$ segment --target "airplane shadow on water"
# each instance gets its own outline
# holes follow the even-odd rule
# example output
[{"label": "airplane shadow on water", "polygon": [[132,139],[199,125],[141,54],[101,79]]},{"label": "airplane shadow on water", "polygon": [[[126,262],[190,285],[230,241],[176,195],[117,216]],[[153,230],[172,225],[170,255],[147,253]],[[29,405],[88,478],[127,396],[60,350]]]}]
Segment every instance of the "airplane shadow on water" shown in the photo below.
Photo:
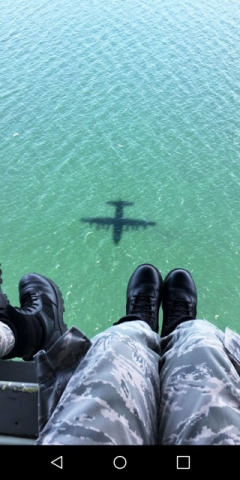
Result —
[{"label": "airplane shadow on water", "polygon": [[141,227],[146,228],[149,226],[153,226],[157,223],[151,221],[147,221],[133,218],[125,218],[123,214],[124,207],[133,205],[133,202],[120,201],[110,201],[106,202],[106,203],[115,207],[115,215],[112,217],[82,217],[80,221],[89,223],[90,225],[95,224],[97,227],[110,228],[112,227],[113,241],[116,245],[120,242],[123,232],[129,229],[136,230]]}]

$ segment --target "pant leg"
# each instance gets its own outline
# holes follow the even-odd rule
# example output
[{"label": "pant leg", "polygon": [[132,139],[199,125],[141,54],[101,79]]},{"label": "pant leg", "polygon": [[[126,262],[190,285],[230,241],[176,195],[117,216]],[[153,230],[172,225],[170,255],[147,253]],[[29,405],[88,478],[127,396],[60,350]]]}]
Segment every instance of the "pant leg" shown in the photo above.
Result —
[{"label": "pant leg", "polygon": [[160,376],[161,392],[161,416],[159,433],[160,443],[166,445],[233,445],[240,444],[240,336],[228,329],[224,333],[205,320],[193,320],[179,325],[169,336],[162,339],[161,344],[162,355]]},{"label": "pant leg", "polygon": [[[132,321],[113,326],[93,338],[90,347],[77,365],[68,382],[51,416],[39,436],[38,444],[45,445],[53,444],[84,445],[128,445],[155,444],[158,440],[159,406],[160,402],[159,381],[159,337],[144,321]],[[58,353],[55,348],[55,359],[50,359],[55,363]],[[43,352],[38,360],[40,364],[43,360]],[[58,373],[55,368],[54,376],[58,379]],[[68,349],[72,350],[70,341]]]},{"label": "pant leg", "polygon": [[0,358],[1,358],[7,355],[13,348],[15,344],[15,338],[14,334],[9,326],[4,323],[0,321]]}]

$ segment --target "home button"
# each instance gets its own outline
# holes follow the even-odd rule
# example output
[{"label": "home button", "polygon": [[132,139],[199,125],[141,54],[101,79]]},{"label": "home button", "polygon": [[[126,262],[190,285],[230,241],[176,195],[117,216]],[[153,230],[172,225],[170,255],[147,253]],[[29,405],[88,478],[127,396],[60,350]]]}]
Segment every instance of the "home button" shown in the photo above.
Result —
[{"label": "home button", "polygon": [[121,470],[125,468],[127,464],[127,461],[125,457],[123,456],[116,456],[113,461],[113,464],[116,469]]}]

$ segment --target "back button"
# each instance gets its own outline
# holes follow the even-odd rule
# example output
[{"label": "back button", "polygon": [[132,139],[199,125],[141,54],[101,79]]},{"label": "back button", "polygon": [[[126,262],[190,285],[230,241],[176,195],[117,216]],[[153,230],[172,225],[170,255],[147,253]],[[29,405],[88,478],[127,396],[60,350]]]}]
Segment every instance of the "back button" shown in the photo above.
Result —
[{"label": "back button", "polygon": [[60,469],[63,469],[63,456],[60,456],[51,461],[51,464]]}]

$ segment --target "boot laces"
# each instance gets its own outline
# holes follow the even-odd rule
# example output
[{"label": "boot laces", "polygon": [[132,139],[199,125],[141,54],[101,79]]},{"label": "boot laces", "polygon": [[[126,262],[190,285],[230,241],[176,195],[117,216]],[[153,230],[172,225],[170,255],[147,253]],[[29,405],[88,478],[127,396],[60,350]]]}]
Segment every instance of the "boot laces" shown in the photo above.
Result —
[{"label": "boot laces", "polygon": [[154,316],[154,310],[153,306],[154,302],[154,297],[149,295],[139,294],[132,296],[131,305],[131,313],[139,313],[150,318]]},{"label": "boot laces", "polygon": [[168,312],[168,317],[170,317],[172,321],[173,320],[178,320],[181,318],[191,318],[192,316],[192,307],[191,302],[190,302],[185,299],[181,298],[173,300],[170,304],[169,302],[167,306]]},{"label": "boot laces", "polygon": [[49,299],[47,295],[43,294],[41,296],[41,303],[39,303],[40,299],[39,300],[40,295],[39,292],[33,292],[29,291],[22,296],[21,301],[21,307],[24,312],[29,314],[33,314],[38,313],[40,308],[43,312],[49,316],[49,317],[54,319],[53,302]]},{"label": "boot laces", "polygon": [[25,309],[32,307],[37,301],[39,297],[39,295],[33,292],[28,292],[24,294],[21,299],[21,306],[24,310]]}]

